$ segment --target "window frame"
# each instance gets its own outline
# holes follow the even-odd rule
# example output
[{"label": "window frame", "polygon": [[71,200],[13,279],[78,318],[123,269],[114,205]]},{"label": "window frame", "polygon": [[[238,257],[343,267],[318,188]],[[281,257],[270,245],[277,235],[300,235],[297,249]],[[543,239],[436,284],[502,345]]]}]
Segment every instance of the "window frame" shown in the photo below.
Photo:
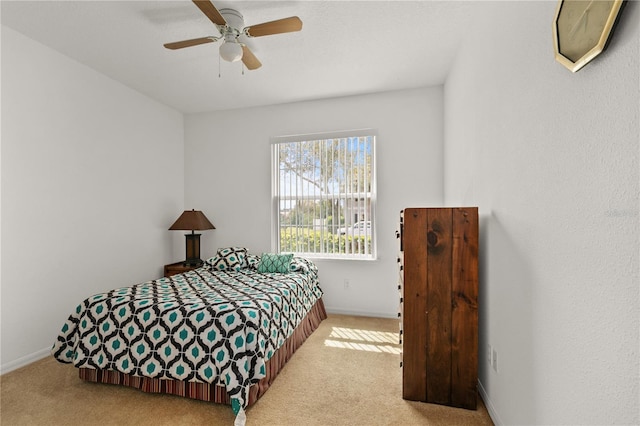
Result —
[{"label": "window frame", "polygon": [[[376,147],[378,139],[377,129],[367,128],[361,129],[280,136],[270,137],[271,161],[271,250],[280,254],[281,250],[280,237],[281,233],[280,212],[280,178],[278,146],[284,143],[299,143],[307,141],[338,139],[354,137],[372,137],[371,148],[371,189],[369,193],[370,212],[368,219],[361,219],[357,221],[366,220],[371,221],[371,246],[369,254],[339,253],[293,252],[298,255],[313,259],[334,260],[348,260],[371,261],[377,260],[377,229],[376,216],[377,184]],[[350,224],[355,226],[357,220]]]}]

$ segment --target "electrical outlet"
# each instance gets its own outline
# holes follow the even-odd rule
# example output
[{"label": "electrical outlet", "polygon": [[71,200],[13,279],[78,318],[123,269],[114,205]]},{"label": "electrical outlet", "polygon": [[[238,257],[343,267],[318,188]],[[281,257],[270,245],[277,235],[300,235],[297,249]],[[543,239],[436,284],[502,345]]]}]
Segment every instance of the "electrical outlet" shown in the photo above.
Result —
[{"label": "electrical outlet", "polygon": [[493,352],[492,347],[489,343],[487,346],[487,361],[490,366],[492,366],[492,360]]},{"label": "electrical outlet", "polygon": [[349,279],[344,279],[344,288],[345,290],[350,288],[350,284]]},{"label": "electrical outlet", "polygon": [[498,370],[498,356],[497,352],[494,347],[492,354],[492,365],[493,369],[497,374]]}]

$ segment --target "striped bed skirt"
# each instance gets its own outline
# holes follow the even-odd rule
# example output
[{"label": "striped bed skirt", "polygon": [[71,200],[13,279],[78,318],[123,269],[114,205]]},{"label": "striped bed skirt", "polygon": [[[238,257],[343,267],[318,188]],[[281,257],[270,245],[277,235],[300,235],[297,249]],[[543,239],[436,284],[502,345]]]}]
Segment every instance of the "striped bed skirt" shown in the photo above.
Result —
[{"label": "striped bed skirt", "polygon": [[[152,378],[131,375],[111,370],[100,370],[85,368],[79,368],[79,377],[83,380],[91,382],[111,384],[133,387],[149,393],[159,393],[175,395],[193,399],[229,405],[231,404],[231,399],[227,393],[224,385]],[[248,406],[253,405],[268,389],[280,371],[289,360],[293,354],[318,327],[327,316],[322,299],[319,299],[291,335],[266,363],[266,376],[250,387]]]}]

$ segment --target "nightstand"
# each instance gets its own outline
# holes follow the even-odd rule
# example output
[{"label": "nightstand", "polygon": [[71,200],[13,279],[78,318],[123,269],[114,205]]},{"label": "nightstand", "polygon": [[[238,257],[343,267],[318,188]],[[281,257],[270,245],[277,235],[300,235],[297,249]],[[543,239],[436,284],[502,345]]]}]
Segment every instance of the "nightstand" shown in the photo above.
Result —
[{"label": "nightstand", "polygon": [[176,262],[177,263],[168,264],[164,266],[164,277],[170,277],[170,276],[186,272],[195,269],[203,265],[197,266],[191,266],[185,265],[184,261]]}]

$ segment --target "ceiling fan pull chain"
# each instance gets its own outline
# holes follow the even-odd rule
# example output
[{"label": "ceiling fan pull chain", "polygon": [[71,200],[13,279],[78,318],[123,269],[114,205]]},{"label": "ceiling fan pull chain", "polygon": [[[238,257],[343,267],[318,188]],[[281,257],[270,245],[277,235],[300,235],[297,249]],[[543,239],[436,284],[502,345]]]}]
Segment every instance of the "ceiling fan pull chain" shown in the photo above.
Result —
[{"label": "ceiling fan pull chain", "polygon": [[219,54],[218,56],[219,61],[218,66],[219,70],[218,77],[221,78],[221,59]]}]

